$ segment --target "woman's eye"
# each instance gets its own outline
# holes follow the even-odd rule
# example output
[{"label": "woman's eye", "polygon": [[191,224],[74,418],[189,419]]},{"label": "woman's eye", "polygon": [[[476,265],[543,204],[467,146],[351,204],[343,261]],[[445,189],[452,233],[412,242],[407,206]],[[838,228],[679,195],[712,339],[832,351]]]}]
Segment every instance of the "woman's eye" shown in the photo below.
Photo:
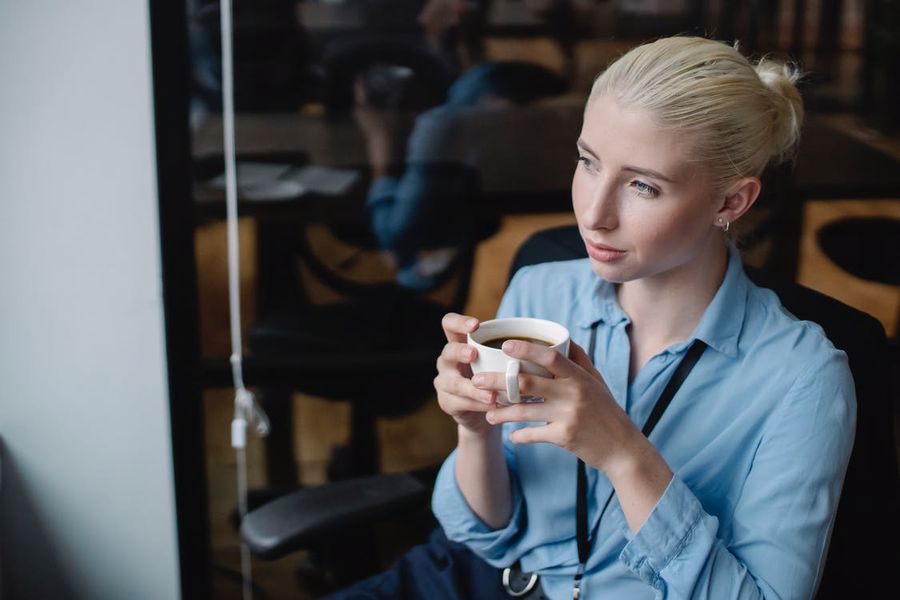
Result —
[{"label": "woman's eye", "polygon": [[640,196],[650,198],[654,198],[659,195],[659,191],[655,188],[639,180],[634,180],[636,181],[631,182],[631,186],[635,189]]},{"label": "woman's eye", "polygon": [[595,165],[592,159],[588,157],[583,155],[578,155],[578,161],[583,165],[586,170],[590,171],[594,170]]}]

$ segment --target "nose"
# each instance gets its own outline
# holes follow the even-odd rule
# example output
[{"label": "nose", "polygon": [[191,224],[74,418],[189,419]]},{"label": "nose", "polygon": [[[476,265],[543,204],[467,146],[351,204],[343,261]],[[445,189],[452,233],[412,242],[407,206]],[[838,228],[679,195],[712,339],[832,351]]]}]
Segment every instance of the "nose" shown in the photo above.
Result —
[{"label": "nose", "polygon": [[619,209],[618,200],[614,183],[598,178],[591,190],[589,202],[586,208],[583,221],[585,226],[593,230],[612,230],[618,226],[618,213]]}]

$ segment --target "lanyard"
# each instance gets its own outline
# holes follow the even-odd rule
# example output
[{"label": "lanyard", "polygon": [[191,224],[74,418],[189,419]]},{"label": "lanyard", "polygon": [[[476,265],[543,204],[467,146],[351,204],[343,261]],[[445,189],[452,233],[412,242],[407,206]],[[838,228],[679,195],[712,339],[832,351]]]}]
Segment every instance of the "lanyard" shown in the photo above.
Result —
[{"label": "lanyard", "polygon": [[[585,462],[578,458],[576,508],[576,536],[579,564],[575,577],[573,591],[573,600],[579,600],[581,581],[590,552],[591,542],[588,537],[587,492],[587,474]],[[700,358],[707,346],[703,341],[697,339],[692,344],[654,406],[642,430],[644,437],[649,436],[680,387]],[[587,356],[593,361],[596,343],[598,322],[592,325],[592,333]],[[601,520],[614,494],[614,489],[607,498],[600,512]]]}]

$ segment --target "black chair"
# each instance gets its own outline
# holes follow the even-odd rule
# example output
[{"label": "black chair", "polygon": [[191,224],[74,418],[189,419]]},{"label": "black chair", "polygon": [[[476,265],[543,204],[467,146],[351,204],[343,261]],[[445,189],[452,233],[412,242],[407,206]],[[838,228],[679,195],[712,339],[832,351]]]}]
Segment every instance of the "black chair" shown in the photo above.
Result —
[{"label": "black chair", "polygon": [[[779,282],[760,272],[748,269],[748,274],[757,284],[774,290],[788,309],[799,318],[820,323],[835,346],[847,352],[855,381],[858,406],[856,441],[850,461],[823,577],[817,600],[889,597],[894,585],[887,574],[898,564],[896,546],[900,484],[892,426],[891,397],[885,364],[885,335],[880,323],[870,316],[819,293],[794,283]],[[241,527],[242,537],[254,554],[267,558],[275,558],[309,546],[324,535],[350,531],[359,525],[401,515],[429,492],[427,483],[411,475],[394,474],[390,476],[342,482],[330,492],[323,490],[296,493],[248,514]],[[586,251],[574,225],[541,231],[527,240],[514,259],[510,276],[523,266],[543,262],[584,257]],[[334,499],[347,494],[352,500],[320,503],[314,495],[330,493]],[[873,551],[886,545],[878,542],[886,539],[888,551]]]},{"label": "black chair", "polygon": [[[268,446],[270,497],[298,484],[293,458],[291,396],[294,391],[351,404],[350,442],[337,450],[328,469],[330,481],[377,473],[380,465],[375,419],[408,414],[433,396],[433,362],[445,342],[439,319],[448,311],[462,311],[467,299],[477,241],[494,233],[497,221],[478,218],[478,171],[456,164],[435,164],[422,168],[451,173],[455,186],[443,190],[445,198],[429,197],[430,205],[452,202],[455,215],[452,257],[446,266],[417,290],[399,285],[394,278],[372,281],[353,278],[347,266],[366,252],[380,252],[366,214],[327,221],[334,239],[354,250],[350,259],[334,263],[309,237],[309,225],[285,240],[293,246],[281,250],[276,267],[281,275],[275,278],[279,290],[259,290],[267,300],[259,318],[251,325],[248,338],[253,364],[284,365],[279,374],[270,368],[267,376],[250,374],[252,384],[260,386],[263,402],[274,424]],[[300,272],[340,297],[338,301],[323,302],[310,297],[301,279]],[[415,218],[412,227],[431,232],[442,223],[431,222],[445,213],[436,208],[430,217]]]},{"label": "black chair", "polygon": [[[234,102],[237,112],[291,112],[305,102],[313,99],[313,92],[319,84],[314,65],[314,56],[306,31],[296,20],[294,0],[236,0],[233,4],[233,31]],[[200,9],[193,15],[190,24],[194,69],[194,92],[214,112],[221,111],[221,51],[219,2],[202,0]]]},{"label": "black chair", "polygon": [[[476,243],[496,230],[497,220],[481,218],[478,211],[479,178],[476,170],[461,165],[441,163],[419,167],[433,174],[450,175],[454,185],[444,186],[442,198],[429,197],[430,206],[452,200],[455,218],[451,237],[431,236],[442,249],[452,237],[452,259],[422,288],[412,289],[399,285],[388,270],[389,278],[371,281],[353,277],[348,264],[381,250],[365,214],[337,217],[290,231],[276,261],[278,290],[265,290],[263,313],[249,328],[248,343],[250,349],[244,378],[258,390],[272,427],[266,442],[268,486],[250,491],[247,502],[250,509],[278,498],[272,505],[279,506],[299,488],[293,441],[292,395],[295,391],[332,401],[347,402],[350,406],[350,434],[347,444],[334,449],[327,473],[330,482],[376,474],[381,469],[376,419],[408,414],[433,398],[434,362],[446,341],[439,322],[447,311],[462,311],[468,296]],[[315,548],[316,571],[346,580],[364,574],[373,560],[362,522],[353,531],[358,543],[349,551],[337,533],[355,522],[338,509],[338,521],[325,521],[325,535],[305,546]],[[344,506],[357,511],[359,502],[385,505],[372,513],[379,516],[414,504],[422,507],[429,476],[426,469],[424,485],[404,484],[404,479],[386,479],[391,493],[374,496],[360,490],[355,483],[301,489],[300,495],[317,506]],[[437,208],[430,216],[413,217],[413,226],[429,232],[449,222]],[[322,239],[309,235],[316,227],[330,244],[353,250],[350,259],[334,261]],[[307,292],[312,280],[341,298],[322,302]],[[317,538],[315,530],[306,537]]]}]

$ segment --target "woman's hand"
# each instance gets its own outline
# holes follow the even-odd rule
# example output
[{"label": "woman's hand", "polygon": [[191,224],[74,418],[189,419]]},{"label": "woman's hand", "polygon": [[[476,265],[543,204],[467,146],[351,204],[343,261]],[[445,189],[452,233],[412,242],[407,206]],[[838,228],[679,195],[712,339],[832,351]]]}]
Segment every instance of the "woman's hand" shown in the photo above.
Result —
[{"label": "woman's hand", "polygon": [[[586,463],[608,474],[631,465],[636,452],[643,451],[646,439],[612,397],[601,375],[594,367],[583,349],[571,342],[569,359],[550,348],[519,341],[506,341],[502,349],[508,356],[540,365],[552,374],[553,379],[522,372],[518,377],[521,394],[545,398],[542,403],[523,403],[498,407],[487,413],[487,420],[493,424],[508,422],[540,422],[546,424],[527,427],[514,431],[509,438],[514,443],[550,442],[575,454]],[[501,373],[483,373],[473,379],[474,386],[483,391],[505,390],[505,375]]]},{"label": "woman's hand", "polygon": [[496,407],[496,392],[484,389],[480,390],[474,387],[471,380],[472,374],[470,365],[477,357],[477,350],[467,344],[467,334],[478,329],[480,323],[476,318],[449,312],[442,320],[442,326],[448,341],[437,361],[438,374],[434,380],[434,384],[441,409],[453,418],[464,431],[482,435],[494,428],[485,420],[485,413]]}]

